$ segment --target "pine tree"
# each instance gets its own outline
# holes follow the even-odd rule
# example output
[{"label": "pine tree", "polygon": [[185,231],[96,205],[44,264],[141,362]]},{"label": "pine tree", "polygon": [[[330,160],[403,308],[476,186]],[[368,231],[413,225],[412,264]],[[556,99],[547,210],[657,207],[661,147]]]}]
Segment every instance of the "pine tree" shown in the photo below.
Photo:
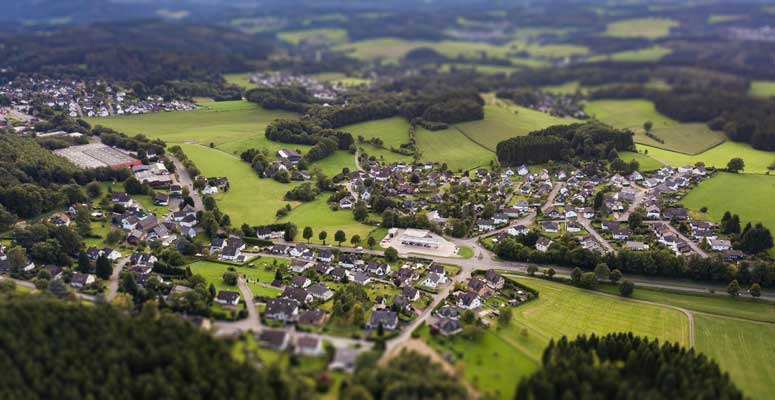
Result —
[{"label": "pine tree", "polygon": [[77,270],[80,272],[85,273],[89,273],[91,270],[91,263],[86,252],[82,250],[79,252],[78,259],[78,266]]},{"label": "pine tree", "polygon": [[106,280],[110,278],[112,274],[113,270],[112,263],[104,254],[98,257],[96,264],[96,274],[100,279]]}]

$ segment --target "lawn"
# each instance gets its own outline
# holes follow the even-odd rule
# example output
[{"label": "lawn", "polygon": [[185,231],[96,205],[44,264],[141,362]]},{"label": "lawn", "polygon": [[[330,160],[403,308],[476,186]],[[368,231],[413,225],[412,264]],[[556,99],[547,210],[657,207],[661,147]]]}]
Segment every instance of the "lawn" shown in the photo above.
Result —
[{"label": "lawn", "polygon": [[266,125],[277,118],[297,118],[298,114],[281,111],[271,111],[262,109],[255,104],[245,101],[210,102],[198,110],[100,118],[89,118],[88,122],[94,125],[103,125],[131,135],[142,133],[151,138],[158,138],[170,143],[197,143],[207,145],[211,143],[218,145],[229,142],[243,140],[250,138],[263,138]]},{"label": "lawn", "polygon": [[230,182],[230,190],[225,193],[220,193],[215,196],[221,211],[229,215],[232,221],[236,223],[247,223],[251,225],[262,225],[276,222],[275,211],[287,203],[282,197],[296,184],[282,184],[270,179],[260,179],[248,164],[235,157],[221,151],[198,145],[185,144],[181,146],[186,154],[197,166],[204,176],[226,176]]},{"label": "lawn", "polygon": [[[256,268],[246,267],[232,266],[224,264],[206,261],[198,261],[188,266],[191,270],[193,274],[197,274],[203,276],[207,282],[208,287],[211,282],[218,291],[224,290],[239,291],[239,287],[226,285],[222,278],[223,273],[230,267],[232,267],[241,275],[245,275],[248,280],[256,280],[259,282],[268,284],[271,283],[275,275],[274,271],[266,271],[263,267],[264,263],[270,263],[274,259],[263,258],[260,262],[256,262]],[[254,295],[280,295],[280,290],[272,288],[266,288],[260,285],[253,283],[248,283],[249,286]]]},{"label": "lawn", "polygon": [[775,81],[752,81],[750,84],[749,95],[756,97],[763,97],[765,98],[775,96]]},{"label": "lawn", "polygon": [[460,131],[454,127],[437,131],[430,131],[423,128],[418,128],[416,135],[418,149],[421,151],[422,161],[427,161],[442,162],[446,163],[449,169],[456,171],[459,169],[468,170],[482,166],[486,167],[496,160],[495,154],[487,149],[473,142]]},{"label": "lawn", "polygon": [[482,120],[466,122],[454,125],[471,140],[494,152],[498,143],[515,136],[523,136],[533,131],[560,124],[568,124],[579,121],[569,118],[558,118],[542,112],[518,106],[498,99],[495,104],[485,104],[485,118]]},{"label": "lawn", "polygon": [[588,61],[593,62],[603,61],[626,62],[655,62],[660,60],[672,52],[671,49],[659,45],[636,50],[628,50],[605,55],[594,56],[589,58]]},{"label": "lawn", "polygon": [[604,35],[619,38],[635,38],[658,39],[669,35],[670,29],[679,25],[677,21],[665,18],[636,18],[617,21],[609,24]]},{"label": "lawn", "polygon": [[718,223],[726,210],[740,215],[742,225],[748,222],[763,222],[770,230],[775,230],[775,210],[770,206],[775,198],[775,176],[745,174],[720,173],[702,182],[685,196],[682,202],[684,206],[694,210],[698,210],[703,207],[708,207],[707,216]]},{"label": "lawn", "polygon": [[[724,141],[726,137],[723,133],[712,131],[703,123],[680,123],[669,118],[656,111],[653,102],[643,99],[623,100],[598,100],[585,103],[585,111],[590,115],[603,122],[622,129],[632,129],[635,133],[634,140],[639,143],[688,154],[695,154],[706,150]],[[647,121],[651,121],[653,125],[652,132],[665,142],[660,143],[645,135],[643,124]]]},{"label": "lawn", "polygon": [[[292,222],[297,225],[299,232],[299,238],[304,227],[309,226],[313,228],[314,233],[312,243],[323,243],[318,238],[319,231],[327,231],[326,243],[336,246],[337,244],[334,239],[334,235],[337,230],[343,230],[346,234],[347,240],[341,244],[344,246],[352,246],[349,241],[353,235],[359,235],[362,239],[361,245],[365,246],[368,236],[375,228],[371,226],[360,223],[353,218],[353,214],[351,210],[346,210],[332,211],[327,204],[328,194],[324,193],[316,199],[310,202],[298,204],[287,216],[280,219],[279,222]],[[378,240],[383,238],[374,237]]]},{"label": "lawn", "polygon": [[294,45],[298,45],[302,42],[308,42],[312,41],[318,43],[327,43],[331,44],[347,42],[348,36],[346,29],[324,28],[313,29],[294,31],[287,31],[278,33],[277,36],[280,40]]},{"label": "lawn", "polygon": [[641,153],[631,152],[620,152],[619,156],[623,161],[628,162],[634,159],[639,162],[639,171],[650,171],[655,170],[660,168],[663,164],[647,155]]},{"label": "lawn", "polygon": [[767,167],[771,165],[775,160],[775,152],[770,152],[753,149],[749,144],[729,141],[725,142],[706,151],[695,155],[689,155],[644,145],[637,145],[639,152],[647,151],[649,156],[659,161],[673,166],[694,165],[697,161],[703,161],[707,167],[725,168],[730,158],[739,157],[745,161],[745,168],[744,173],[759,174],[764,174],[768,171]]},{"label": "lawn", "polygon": [[728,372],[737,386],[748,396],[753,399],[760,400],[771,398],[773,392],[769,386],[775,373],[775,363],[773,359],[775,352],[775,325],[735,320],[719,317],[696,315],[696,345],[698,350],[718,362],[722,369]]}]

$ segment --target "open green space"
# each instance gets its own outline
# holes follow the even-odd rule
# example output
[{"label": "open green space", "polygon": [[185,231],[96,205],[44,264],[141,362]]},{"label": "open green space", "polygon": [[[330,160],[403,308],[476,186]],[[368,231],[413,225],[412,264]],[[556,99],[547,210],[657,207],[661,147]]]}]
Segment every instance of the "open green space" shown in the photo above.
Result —
[{"label": "open green space", "polygon": [[711,24],[721,23],[740,20],[746,18],[746,15],[734,14],[713,14],[708,17],[708,23]]},{"label": "open green space", "polygon": [[499,142],[515,136],[521,136],[533,131],[560,124],[568,124],[579,121],[569,118],[558,118],[542,112],[519,106],[498,99],[495,104],[485,104],[485,118],[482,120],[466,122],[454,125],[470,139],[494,152]]},{"label": "open green space", "polygon": [[753,399],[760,400],[771,398],[773,392],[769,386],[775,373],[775,363],[773,359],[775,352],[775,324],[750,322],[706,315],[695,315],[696,329],[696,349],[718,362],[722,370],[727,371],[737,386],[748,396]]},{"label": "open green space", "polygon": [[[624,100],[598,100],[587,102],[585,106],[585,111],[596,119],[620,129],[629,129],[635,132],[634,140],[639,143],[688,154],[695,154],[701,152],[721,143],[726,139],[725,135],[721,132],[712,131],[704,123],[681,123],[673,120],[659,113],[655,108],[653,102],[644,99]],[[665,143],[661,143],[646,135],[643,125],[647,120],[653,123],[652,133]]]},{"label": "open green space", "polygon": [[250,77],[254,73],[232,73],[230,74],[224,74],[223,76],[226,82],[230,84],[238,86],[247,89],[251,89],[259,86],[258,85],[250,81]]},{"label": "open green space", "polygon": [[[390,151],[390,147],[399,148],[402,143],[409,143],[409,136],[408,132],[410,127],[409,123],[403,118],[399,117],[388,118],[360,123],[346,126],[341,129],[352,134],[358,148],[363,148],[369,156],[373,156],[380,161],[389,163],[394,162],[412,162],[412,157]],[[383,142],[383,147],[378,147],[366,142],[358,143],[358,136],[362,136],[367,140],[376,137],[380,138]]]},{"label": "open green space", "polygon": [[318,80],[323,82],[338,83],[347,86],[352,86],[371,83],[371,80],[362,78],[350,77],[343,73],[337,72],[322,72],[319,73],[308,75]]},{"label": "open green space", "polygon": [[663,163],[674,166],[693,165],[697,162],[702,161],[707,167],[726,168],[727,163],[731,158],[740,157],[745,161],[745,169],[742,173],[759,174],[764,174],[768,171],[768,167],[775,161],[775,152],[770,152],[753,149],[750,144],[730,141],[726,141],[702,153],[690,155],[639,144],[637,145],[639,152],[647,152],[648,156]]},{"label": "open green space", "polygon": [[670,29],[679,25],[677,21],[665,18],[636,18],[617,21],[609,24],[604,34],[607,36],[622,38],[635,38],[658,39],[669,35]]},{"label": "open green space", "polygon": [[[360,245],[365,247],[366,242],[370,233],[375,230],[375,227],[363,224],[355,220],[351,210],[346,210],[332,211],[327,202],[328,194],[323,193],[316,199],[310,202],[298,204],[287,216],[280,219],[279,222],[292,222],[297,225],[299,232],[299,240],[301,240],[301,232],[305,226],[313,227],[314,234],[311,242],[321,244],[323,240],[318,240],[318,233],[325,230],[327,234],[326,243],[338,246],[334,239],[334,235],[337,230],[343,230],[346,234],[346,241],[342,243],[342,246],[351,246],[350,241],[351,237],[356,234],[360,236],[362,240]],[[374,237],[379,241],[383,237]]]},{"label": "open green space", "polygon": [[346,29],[324,28],[314,29],[292,31],[287,31],[278,33],[277,36],[282,41],[292,44],[297,45],[303,42],[328,43],[330,44],[337,43],[342,43],[348,41],[348,35]]},{"label": "open green space", "polygon": [[421,153],[421,161],[443,162],[447,164],[448,168],[455,171],[459,169],[468,170],[481,166],[488,167],[496,158],[494,153],[487,149],[475,143],[467,137],[459,130],[454,127],[451,127],[446,129],[437,131],[430,131],[423,128],[418,128],[416,132],[417,147]]},{"label": "open green space", "polygon": [[[270,284],[274,279],[275,274],[274,271],[268,271],[263,268],[264,263],[271,263],[274,259],[267,258],[263,258],[255,263],[256,267],[250,267],[232,266],[225,264],[207,261],[198,261],[188,265],[193,274],[197,274],[203,276],[207,282],[208,286],[211,282],[218,291],[223,290],[227,290],[239,292],[238,286],[230,286],[225,283],[222,278],[223,274],[230,268],[234,268],[238,274],[243,275],[250,281],[258,281],[259,283]],[[261,294],[266,295],[268,294],[276,296],[280,294],[280,290],[275,288],[268,288],[252,282],[248,284],[254,295]],[[277,262],[286,263],[285,259]]]},{"label": "open green space", "polygon": [[636,50],[628,50],[605,55],[601,55],[590,57],[587,61],[594,62],[603,61],[626,62],[655,62],[660,60],[672,52],[671,49],[659,45]]},{"label": "open green space", "polygon": [[749,95],[756,97],[761,97],[765,98],[775,96],[775,81],[752,81],[750,84]]},{"label": "open green space", "polygon": [[708,207],[707,216],[718,223],[726,211],[740,215],[741,223],[752,222],[763,222],[770,230],[775,230],[775,210],[771,206],[775,197],[775,176],[747,174],[719,173],[711,178],[703,181],[687,194],[682,201],[684,206],[694,210],[698,210],[703,207]]},{"label": "open green space", "polygon": [[450,72],[453,68],[459,70],[473,70],[479,73],[486,74],[509,74],[515,71],[517,69],[512,66],[507,66],[467,63],[443,63],[438,71],[443,72]]},{"label": "open green space", "polygon": [[647,155],[641,153],[631,152],[620,152],[619,156],[623,161],[628,162],[634,159],[639,163],[639,171],[649,171],[659,169],[663,164]]}]

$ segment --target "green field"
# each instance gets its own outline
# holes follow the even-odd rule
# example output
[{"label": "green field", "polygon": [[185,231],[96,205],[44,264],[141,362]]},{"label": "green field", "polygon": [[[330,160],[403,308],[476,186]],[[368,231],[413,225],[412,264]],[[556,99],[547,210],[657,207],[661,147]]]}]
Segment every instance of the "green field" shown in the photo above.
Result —
[{"label": "green field", "polygon": [[661,162],[674,166],[693,165],[699,161],[704,162],[708,167],[725,168],[730,158],[739,157],[745,161],[745,169],[743,173],[764,174],[768,171],[767,167],[775,160],[775,152],[770,152],[753,149],[749,144],[729,141],[725,142],[706,151],[695,155],[689,155],[666,150],[644,145],[637,145],[639,152],[647,151],[649,156]]},{"label": "green field", "polygon": [[224,74],[223,76],[227,83],[241,87],[247,89],[251,89],[259,86],[254,83],[250,82],[250,77],[254,73],[234,73],[230,74]]},{"label": "green field", "polygon": [[568,118],[558,118],[542,112],[514,105],[504,101],[499,100],[494,104],[485,104],[485,118],[482,120],[466,122],[454,125],[459,129],[470,139],[494,152],[499,142],[515,136],[521,136],[533,131],[545,128],[553,125],[574,123],[579,121]]},{"label": "green field", "polygon": [[[510,326],[501,328],[490,328],[480,343],[475,343],[459,338],[450,339],[432,338],[425,334],[424,338],[441,353],[463,354],[463,364],[466,376],[472,383],[497,390],[500,398],[512,398],[517,382],[540,365],[540,356],[551,338],[556,339],[564,335],[573,338],[580,334],[631,331],[638,335],[687,344],[689,331],[688,320],[681,312],[665,307],[638,303],[618,298],[598,294],[558,283],[521,277],[509,277],[539,291],[539,298],[513,309],[514,319]],[[527,334],[522,333],[524,327]]]},{"label": "green field", "polygon": [[767,98],[770,97],[775,96],[775,81],[751,81],[749,92],[750,96]]},{"label": "green field", "polygon": [[[301,232],[304,227],[309,226],[313,228],[314,234],[312,242],[317,243],[323,243],[318,238],[318,234],[321,230],[327,232],[326,244],[332,244],[336,246],[337,244],[334,240],[334,235],[337,230],[343,230],[346,234],[347,240],[341,244],[344,246],[351,246],[349,241],[352,236],[358,234],[362,239],[361,245],[365,247],[366,242],[369,235],[375,228],[361,223],[355,220],[351,210],[346,210],[332,211],[327,204],[328,194],[324,193],[316,199],[310,202],[298,204],[288,216],[282,218],[277,222],[292,222],[297,225],[299,232]],[[383,237],[375,237],[379,242]],[[303,240],[300,233],[299,233],[299,240]]]},{"label": "green field", "polygon": [[663,164],[656,160],[646,155],[641,153],[629,152],[620,152],[619,156],[623,161],[628,162],[634,159],[639,162],[639,171],[650,171],[655,170],[660,168]]},{"label": "green field", "polygon": [[587,61],[594,62],[603,61],[626,62],[655,62],[660,60],[672,52],[671,49],[661,46],[655,46],[637,50],[631,50],[614,53],[606,55],[602,55],[591,57]]},{"label": "green field", "polygon": [[[401,144],[409,142],[409,123],[403,118],[397,117],[383,119],[355,124],[344,127],[342,129],[352,134],[358,148],[363,148],[369,156],[373,156],[377,159],[383,162],[412,162],[412,157],[390,151],[391,146],[399,149]],[[384,142],[384,148],[377,147],[368,143],[358,143],[358,136],[362,136],[367,140],[374,137],[379,137]]]},{"label": "green field", "polygon": [[[509,74],[515,71],[517,69],[511,66],[505,66],[481,64],[453,63],[443,63],[438,71],[443,72],[448,72],[454,68],[458,70],[472,70],[484,74]],[[540,62],[536,63],[540,65]]]},{"label": "green field", "polygon": [[607,36],[622,38],[637,38],[656,39],[668,36],[671,28],[679,25],[677,21],[664,18],[636,18],[617,21],[609,24],[604,34]]},{"label": "green field", "polygon": [[696,315],[696,345],[698,350],[718,362],[722,369],[728,372],[737,386],[748,396],[754,399],[761,400],[771,398],[773,392],[769,386],[775,373],[775,363],[772,358],[775,353],[775,325],[701,315]]},{"label": "green field", "polygon": [[[211,282],[218,291],[223,290],[239,291],[239,287],[226,285],[222,278],[223,273],[231,266],[241,275],[245,275],[250,280],[256,280],[260,283],[270,284],[274,278],[275,274],[274,271],[266,271],[263,267],[264,263],[271,264],[274,259],[263,257],[262,259],[255,262],[256,267],[241,267],[206,261],[198,261],[188,266],[194,274],[201,275],[206,279],[208,287]],[[279,289],[268,287],[253,283],[249,283],[248,285],[254,294],[258,294],[278,296],[281,292]],[[278,262],[287,263],[283,260],[278,260]]]},{"label": "green field", "polygon": [[371,83],[371,80],[367,79],[360,78],[350,77],[343,73],[335,72],[323,72],[319,73],[310,75],[312,77],[320,81],[324,82],[328,82],[336,84],[341,84],[347,86],[354,86]]},{"label": "green field", "polygon": [[734,21],[740,20],[746,18],[746,15],[732,14],[713,14],[708,17],[708,23],[713,24]]},{"label": "green field", "polygon": [[694,210],[698,210],[703,207],[708,207],[707,216],[718,223],[726,210],[740,215],[742,225],[750,221],[754,223],[761,222],[771,229],[775,231],[775,210],[770,206],[775,198],[775,176],[746,174],[718,173],[717,175],[702,182],[685,196],[682,201],[684,206]]},{"label": "green field", "polygon": [[303,42],[328,43],[331,44],[347,42],[348,38],[348,32],[344,29],[323,28],[319,29],[313,29],[281,32],[276,35],[282,41],[292,44],[297,45]]},{"label": "green field", "polygon": [[569,81],[564,83],[556,85],[551,85],[543,86],[539,89],[546,92],[558,94],[575,94],[577,91],[586,92],[585,88],[580,85],[579,81]]},{"label": "green field", "polygon": [[447,164],[448,168],[455,171],[459,169],[468,170],[478,167],[488,167],[492,161],[494,162],[496,158],[494,153],[475,143],[468,138],[459,130],[454,127],[437,131],[430,131],[423,128],[418,128],[416,134],[417,146],[421,152],[421,161],[443,162]]},{"label": "green field", "polygon": [[[704,123],[679,123],[659,113],[654,107],[653,102],[641,99],[633,100],[598,100],[587,102],[584,110],[590,115],[603,122],[622,129],[630,129],[635,132],[634,141],[640,143],[688,154],[696,154],[717,145],[725,140],[725,135],[720,132],[711,131]],[[660,143],[645,135],[643,123],[650,120],[653,124],[652,132],[665,142]]]}]

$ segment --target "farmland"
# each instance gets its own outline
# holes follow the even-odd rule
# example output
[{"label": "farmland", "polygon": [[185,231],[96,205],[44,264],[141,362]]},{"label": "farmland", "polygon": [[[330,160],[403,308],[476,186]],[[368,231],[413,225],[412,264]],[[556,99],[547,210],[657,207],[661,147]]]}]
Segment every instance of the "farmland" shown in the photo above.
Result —
[{"label": "farmland", "polygon": [[715,176],[702,182],[683,199],[684,206],[694,210],[698,210],[703,207],[708,207],[707,216],[718,223],[726,210],[734,214],[739,214],[742,222],[761,222],[771,229],[775,229],[775,211],[770,207],[762,206],[771,203],[775,197],[775,176],[744,174],[720,173]]},{"label": "farmland", "polygon": [[545,113],[514,105],[498,99],[496,104],[486,104],[485,109],[485,118],[482,120],[466,122],[456,125],[468,138],[490,150],[495,151],[497,143],[515,136],[525,135],[530,132],[559,124],[569,124],[577,121],[569,118],[565,119],[551,116]]},{"label": "farmland", "polygon": [[756,97],[761,97],[765,98],[775,96],[775,81],[752,81],[749,92],[750,95]]},{"label": "farmland", "polygon": [[254,88],[258,86],[257,84],[250,82],[250,77],[253,73],[233,73],[231,74],[224,74],[223,76],[227,83],[241,87],[246,89],[250,89]]},{"label": "farmland", "polygon": [[[632,129],[635,133],[634,139],[636,142],[687,154],[696,154],[717,145],[725,140],[725,135],[720,132],[711,131],[704,123],[680,123],[665,116],[656,111],[653,103],[647,100],[637,99],[639,100],[599,100],[587,102],[584,110],[590,115],[603,122],[622,129]],[[652,132],[665,143],[660,143],[646,135],[642,124],[650,120],[653,124]]]},{"label": "farmland", "polygon": [[626,62],[655,62],[660,60],[673,51],[671,49],[661,46],[654,46],[642,49],[624,51],[605,55],[595,56],[588,59],[591,62],[603,61]]},{"label": "farmland", "polygon": [[456,171],[459,169],[467,170],[482,166],[489,166],[491,162],[495,162],[495,154],[487,149],[478,145],[465,136],[462,132],[454,127],[437,131],[430,131],[423,128],[419,128],[416,133],[417,146],[422,154],[421,161],[432,161],[445,162],[450,169]]},{"label": "farmland", "polygon": [[623,161],[628,162],[634,159],[639,163],[639,171],[649,171],[659,169],[663,164],[656,160],[642,153],[628,152],[620,152],[619,156]]},{"label": "farmland", "polygon": [[745,169],[743,173],[763,174],[768,171],[767,167],[771,165],[775,159],[775,153],[753,149],[749,144],[729,141],[725,142],[706,151],[698,154],[690,155],[643,145],[637,145],[640,152],[647,151],[649,156],[656,160],[672,166],[692,165],[699,161],[705,162],[706,166],[720,168],[725,168],[730,158],[739,157],[745,161]]},{"label": "farmland", "polygon": [[342,29],[322,28],[324,29],[313,29],[294,31],[281,32],[277,35],[280,40],[292,44],[297,45],[303,42],[334,43],[341,43],[347,41],[348,37],[346,30]]},{"label": "farmland", "polygon": [[617,21],[609,24],[605,33],[608,36],[620,38],[635,38],[656,39],[664,37],[668,35],[671,28],[678,26],[678,22],[670,19],[660,18],[636,18]]}]

